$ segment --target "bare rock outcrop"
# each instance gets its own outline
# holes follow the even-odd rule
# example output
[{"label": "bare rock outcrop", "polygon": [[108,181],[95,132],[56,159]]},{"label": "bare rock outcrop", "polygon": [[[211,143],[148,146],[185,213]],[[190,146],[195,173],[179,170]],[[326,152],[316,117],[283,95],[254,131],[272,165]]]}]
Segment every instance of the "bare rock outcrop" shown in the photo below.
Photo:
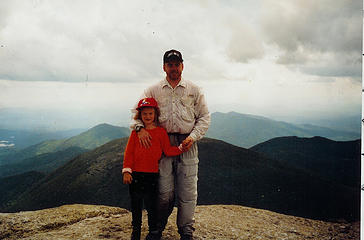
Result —
[{"label": "bare rock outcrop", "polygon": [[[353,223],[344,222],[340,223],[325,222],[280,214],[269,211],[233,205],[211,205],[197,207],[195,216],[196,220],[196,230],[195,235],[196,239],[242,239],[246,240],[261,239],[295,239],[299,240],[306,239],[329,240],[359,239],[359,222]],[[76,204],[41,210],[15,213],[0,213],[0,239],[115,239],[130,239],[131,229],[131,213],[125,209],[113,207]],[[163,240],[169,240],[179,239],[176,227],[176,209],[175,209],[163,234]],[[147,234],[147,220],[144,211],[142,237]]]}]

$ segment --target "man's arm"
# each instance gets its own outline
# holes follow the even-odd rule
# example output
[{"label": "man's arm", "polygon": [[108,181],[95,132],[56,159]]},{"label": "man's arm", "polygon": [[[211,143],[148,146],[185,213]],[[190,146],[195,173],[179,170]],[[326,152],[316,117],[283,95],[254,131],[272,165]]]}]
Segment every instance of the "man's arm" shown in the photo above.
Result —
[{"label": "man's arm", "polygon": [[211,119],[210,115],[205,98],[204,94],[202,93],[200,89],[196,100],[194,105],[196,118],[194,127],[193,127],[192,131],[189,136],[194,141],[200,140],[206,133],[209,127]]},{"label": "man's arm", "polygon": [[201,91],[200,89],[199,89],[197,98],[194,104],[194,109],[196,117],[195,124],[190,134],[182,143],[183,152],[184,151],[188,151],[195,141],[197,141],[201,139],[206,133],[210,124],[210,115],[204,95]]}]

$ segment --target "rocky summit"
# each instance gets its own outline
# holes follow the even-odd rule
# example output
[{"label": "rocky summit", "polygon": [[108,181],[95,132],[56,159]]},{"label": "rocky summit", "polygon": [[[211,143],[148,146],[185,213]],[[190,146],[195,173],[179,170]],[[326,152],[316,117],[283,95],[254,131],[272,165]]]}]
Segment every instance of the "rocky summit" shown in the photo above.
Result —
[{"label": "rocky summit", "polygon": [[[359,231],[360,227],[359,222],[349,223],[344,221],[333,223],[280,214],[269,211],[234,205],[209,205],[207,206],[198,206],[195,213],[196,224],[195,239],[242,239],[246,240],[265,239],[281,239],[300,240],[304,239],[321,240],[329,239],[333,240],[354,239],[360,239]],[[14,213],[0,213],[0,239],[81,239],[130,239],[131,229],[131,213],[123,208],[111,207],[96,205],[88,205],[75,204],[35,211],[30,211]],[[176,226],[176,209],[175,209],[163,234],[162,240],[172,240],[179,239]],[[142,240],[147,234],[146,212],[143,217]]]}]

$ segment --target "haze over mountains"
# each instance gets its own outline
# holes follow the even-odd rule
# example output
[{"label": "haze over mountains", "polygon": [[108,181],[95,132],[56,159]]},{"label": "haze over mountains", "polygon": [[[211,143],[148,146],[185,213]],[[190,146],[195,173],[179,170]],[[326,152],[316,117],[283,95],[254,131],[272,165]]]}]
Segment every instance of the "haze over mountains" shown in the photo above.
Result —
[{"label": "haze over mountains", "polygon": [[[320,136],[335,140],[341,140],[345,141],[359,139],[360,137],[360,127],[361,125],[360,118],[352,117],[346,120],[346,124],[342,118],[334,119],[322,123],[332,127],[330,128],[308,123],[302,124],[296,124],[270,119],[265,117],[247,114],[243,114],[234,112],[224,113],[216,112],[211,114],[212,118],[211,125],[207,133],[207,137],[219,139],[238,146],[247,147],[251,147],[259,143],[266,141],[275,137],[288,136],[310,137],[315,136]],[[77,135],[87,130],[80,129],[52,132],[48,132],[41,128],[33,128],[33,131],[27,130],[9,130],[4,128],[3,121],[0,124],[0,156],[9,153],[9,150],[14,150],[14,146],[18,150],[41,142],[45,140],[56,140],[65,139]],[[26,119],[22,119],[23,123],[26,128]],[[14,144],[13,147],[3,147]],[[129,128],[128,123],[124,127]],[[2,116],[1,119],[6,117]]]},{"label": "haze over mountains", "polygon": [[[206,135],[208,137],[222,140],[235,145],[247,148],[276,137],[289,136],[307,137],[320,136],[339,141],[345,141],[359,139],[360,137],[360,132],[337,130],[325,127],[316,126],[311,124],[298,125],[280,121],[276,121],[265,117],[246,114],[242,114],[234,112],[224,113],[216,112],[211,115],[211,125]],[[360,127],[360,119],[358,119],[358,124]]]}]

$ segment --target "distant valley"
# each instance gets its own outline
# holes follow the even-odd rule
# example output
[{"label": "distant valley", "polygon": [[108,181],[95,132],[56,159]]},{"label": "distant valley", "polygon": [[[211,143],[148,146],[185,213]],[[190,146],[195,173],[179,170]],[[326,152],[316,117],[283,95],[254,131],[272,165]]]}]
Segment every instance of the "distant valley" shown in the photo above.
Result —
[{"label": "distant valley", "polygon": [[13,147],[17,149],[22,149],[29,146],[48,140],[56,140],[68,138],[79,134],[85,131],[85,129],[77,129],[61,131],[52,132],[48,131],[33,129],[35,130],[14,130],[2,129],[0,128],[0,155],[2,148]]},{"label": "distant valley", "polygon": [[118,127],[107,124],[100,124],[80,134],[70,138],[55,140],[49,140],[27,147],[27,148],[11,152],[8,154],[3,154],[0,158],[0,177],[10,176],[28,171],[38,171],[47,172],[52,171],[74,157],[84,152],[95,148],[111,140],[129,136],[129,128]]},{"label": "distant valley", "polygon": [[84,129],[77,129],[61,131],[51,132],[38,129],[30,130],[15,130],[1,129],[0,127],[0,166],[3,161],[5,155],[14,154],[24,149],[33,145],[38,144],[45,141],[66,139],[77,135],[85,131]]}]

